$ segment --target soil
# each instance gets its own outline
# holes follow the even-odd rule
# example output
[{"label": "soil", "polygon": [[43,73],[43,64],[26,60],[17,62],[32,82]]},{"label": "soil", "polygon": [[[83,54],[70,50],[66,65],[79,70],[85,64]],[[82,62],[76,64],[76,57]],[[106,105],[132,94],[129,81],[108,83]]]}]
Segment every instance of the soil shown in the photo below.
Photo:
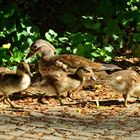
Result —
[{"label": "soil", "polygon": [[[131,97],[131,100],[128,101],[128,108],[124,107],[124,102],[122,94],[118,93],[108,86],[99,84],[98,85],[94,85],[87,87],[83,89],[78,92],[72,94],[68,97],[63,98],[64,105],[60,106],[59,102],[56,97],[47,97],[40,93],[29,90],[24,91],[20,93],[15,93],[9,97],[16,104],[25,108],[23,109],[13,109],[5,107],[1,102],[1,112],[2,116],[7,116],[7,114],[12,117],[21,118],[21,122],[24,116],[27,120],[31,119],[30,122],[34,127],[37,127],[36,121],[41,123],[45,121],[49,121],[49,125],[47,125],[53,132],[48,135],[44,133],[44,124],[40,134],[40,139],[46,139],[45,136],[49,139],[50,135],[59,139],[60,139],[60,134],[62,139],[81,139],[86,140],[86,138],[91,139],[99,139],[104,140],[102,139],[112,140],[125,138],[134,137],[134,135],[129,134],[133,134],[131,130],[140,132],[140,123],[139,119],[140,115],[140,109],[139,100],[135,97]],[[133,117],[137,118],[137,125],[134,124],[130,125],[131,120]],[[4,136],[9,134],[9,132],[4,132],[0,130],[0,136],[2,135]],[[130,68],[137,70],[139,73],[139,65],[134,66]],[[39,103],[41,97],[46,104]],[[7,120],[2,118],[2,122],[7,123]],[[128,125],[132,126],[127,129],[123,127]],[[119,124],[119,128],[120,129],[116,130],[116,122],[118,126]],[[20,125],[16,125],[16,129],[20,129]],[[108,124],[111,118],[112,125]],[[140,135],[137,135],[137,140],[140,139]],[[25,139],[25,134],[20,137]],[[45,118],[39,117],[45,114]],[[20,120],[17,120],[16,123],[20,123]],[[34,119],[29,118],[34,115]],[[88,128],[83,130],[83,126],[84,127]],[[93,131],[89,133],[91,128]],[[18,136],[14,139],[18,140]],[[27,127],[27,124],[22,123]],[[94,133],[94,136],[92,132],[96,130]],[[82,131],[83,135],[79,132]],[[11,122],[8,122],[9,126]],[[96,129],[95,126],[99,126]],[[77,131],[73,130],[77,128]],[[122,133],[120,134],[114,134],[116,133]],[[28,134],[31,136],[34,134]],[[114,129],[115,133],[112,132]],[[104,122],[106,124],[101,124]],[[1,130],[1,124],[0,127]]]}]

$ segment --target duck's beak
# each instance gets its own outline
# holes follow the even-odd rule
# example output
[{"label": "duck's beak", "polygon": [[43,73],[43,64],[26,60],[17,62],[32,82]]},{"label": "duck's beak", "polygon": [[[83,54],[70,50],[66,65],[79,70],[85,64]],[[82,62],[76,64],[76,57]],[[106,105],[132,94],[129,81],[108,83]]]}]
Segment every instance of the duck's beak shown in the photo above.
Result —
[{"label": "duck's beak", "polygon": [[26,57],[27,60],[29,58],[34,54],[31,50]]},{"label": "duck's beak", "polygon": [[90,78],[91,79],[95,81],[97,80],[97,77],[93,72]]},{"label": "duck's beak", "polygon": [[87,77],[88,80],[92,80],[96,81],[97,80],[97,76],[93,75],[91,75]]},{"label": "duck's beak", "polygon": [[92,75],[91,79],[95,81],[98,79],[94,76],[96,75]]},{"label": "duck's beak", "polygon": [[33,75],[29,70],[28,75],[31,77],[33,77]]}]

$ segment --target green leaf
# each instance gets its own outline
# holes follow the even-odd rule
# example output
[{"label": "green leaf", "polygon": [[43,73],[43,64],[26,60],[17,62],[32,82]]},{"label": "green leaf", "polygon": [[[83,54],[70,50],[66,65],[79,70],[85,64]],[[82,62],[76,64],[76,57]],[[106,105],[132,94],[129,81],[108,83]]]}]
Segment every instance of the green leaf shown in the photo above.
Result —
[{"label": "green leaf", "polygon": [[104,58],[105,63],[106,62],[108,62],[112,60],[112,57],[108,55]]},{"label": "green leaf", "polygon": [[77,46],[79,46],[77,45],[83,42],[84,42],[84,36],[81,32],[77,32],[79,33],[72,34],[70,38],[69,39],[71,43],[73,49],[74,48]]},{"label": "green leaf", "polygon": [[110,44],[109,46],[104,47],[104,49],[108,52],[112,52],[113,48]]},{"label": "green leaf", "polygon": [[47,32],[55,38],[59,35],[58,34],[52,30],[51,29]]},{"label": "green leaf", "polygon": [[67,42],[68,40],[68,38],[66,37],[59,37],[58,40],[63,43]]},{"label": "green leaf", "polygon": [[49,31],[45,33],[45,35],[46,39],[50,42],[54,42],[56,38],[58,35],[57,33],[50,29]]}]

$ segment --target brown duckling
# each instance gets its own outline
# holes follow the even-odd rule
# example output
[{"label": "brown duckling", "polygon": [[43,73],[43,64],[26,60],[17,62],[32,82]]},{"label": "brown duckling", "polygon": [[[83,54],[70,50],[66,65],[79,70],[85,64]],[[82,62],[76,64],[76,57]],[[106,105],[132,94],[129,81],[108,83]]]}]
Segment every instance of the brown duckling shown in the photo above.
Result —
[{"label": "brown duckling", "polygon": [[110,71],[117,69],[121,69],[121,68],[115,65],[111,64],[105,64],[93,62],[90,60],[80,56],[68,54],[59,55],[55,55],[55,48],[48,42],[42,39],[39,39],[32,43],[32,45],[30,47],[30,51],[27,57],[28,58],[37,53],[41,54],[41,57],[38,63],[39,71],[43,77],[43,75],[45,75],[51,71],[60,70],[68,71],[69,72],[74,71],[79,67],[84,65],[87,66],[91,67],[94,70],[98,71],[107,70],[112,70]]},{"label": "brown duckling", "polygon": [[44,93],[49,96],[57,96],[60,102],[60,104],[63,104],[60,97],[62,94],[63,96],[65,92],[75,92],[79,90],[83,85],[85,81],[86,80],[92,77],[93,79],[95,78],[92,72],[92,70],[91,68],[86,66],[81,66],[83,67],[79,67],[74,74],[69,74],[63,71],[57,71],[49,73],[45,76],[41,77],[41,78],[31,85],[31,88],[35,88],[35,89]]},{"label": "brown duckling", "polygon": [[13,104],[8,97],[11,94],[17,92],[19,92],[26,89],[30,84],[30,75],[31,77],[30,69],[28,64],[24,62],[20,63],[17,67],[16,73],[11,72],[10,74],[10,72],[8,73],[4,72],[0,73],[0,93],[3,93],[4,97],[3,101],[5,100],[9,103],[11,107],[16,108],[17,108],[16,105]]},{"label": "brown duckling", "polygon": [[[12,73],[10,72],[15,73],[15,71],[13,70],[8,69],[10,68],[4,67],[0,67],[0,73]],[[0,95],[4,95],[3,94],[0,90]]]},{"label": "brown duckling", "polygon": [[139,97],[140,97],[140,76],[136,71],[132,70],[120,70],[122,71],[118,71],[111,74],[107,76],[105,76],[103,81],[106,82],[104,83],[110,86],[117,91],[123,94],[124,100],[124,105],[127,106],[127,101],[129,96],[131,95],[135,95]]}]

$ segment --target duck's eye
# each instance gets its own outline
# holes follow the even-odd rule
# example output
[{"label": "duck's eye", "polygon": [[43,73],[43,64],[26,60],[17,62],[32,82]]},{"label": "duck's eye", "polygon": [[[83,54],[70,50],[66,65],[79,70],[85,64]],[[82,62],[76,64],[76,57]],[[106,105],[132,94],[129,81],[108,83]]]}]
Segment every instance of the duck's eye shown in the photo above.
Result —
[{"label": "duck's eye", "polygon": [[20,64],[18,67],[18,69],[23,70],[24,68],[24,66]]},{"label": "duck's eye", "polygon": [[37,49],[37,46],[35,45],[34,44],[33,49]]}]

